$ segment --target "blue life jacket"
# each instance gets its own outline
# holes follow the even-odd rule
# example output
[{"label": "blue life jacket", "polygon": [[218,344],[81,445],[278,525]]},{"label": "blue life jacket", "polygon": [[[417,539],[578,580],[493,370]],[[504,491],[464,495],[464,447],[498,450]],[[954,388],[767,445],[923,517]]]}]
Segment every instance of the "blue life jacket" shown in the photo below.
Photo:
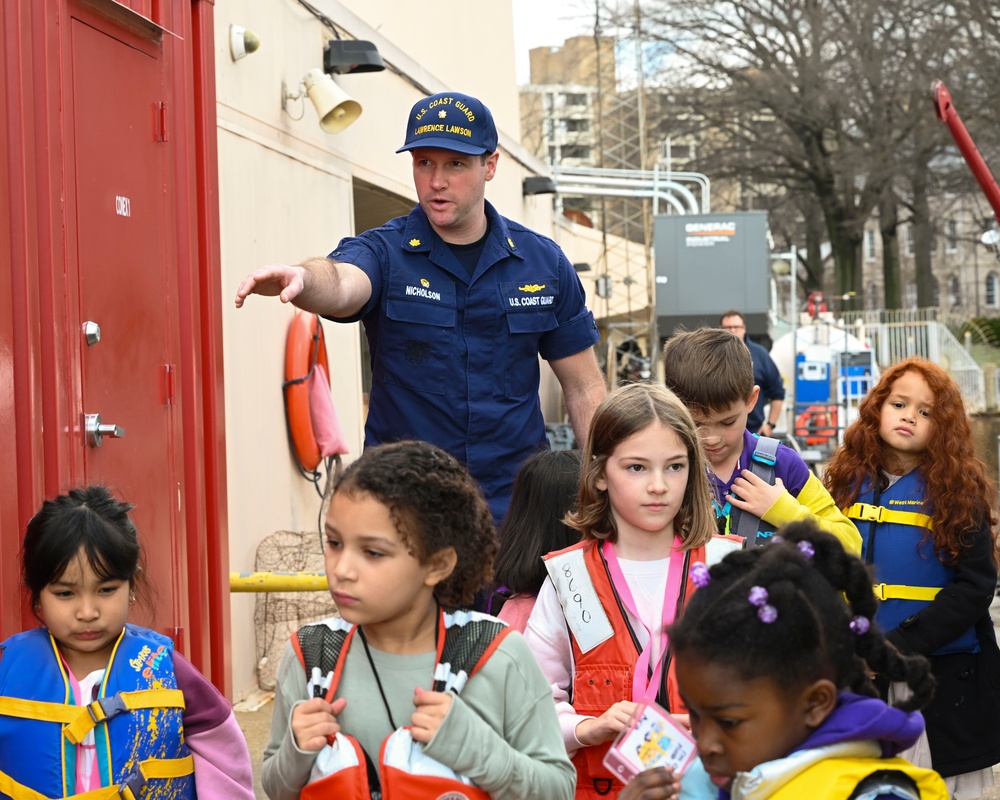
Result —
[{"label": "blue life jacket", "polygon": [[113,651],[95,702],[78,707],[56,643],[46,629],[36,629],[15,635],[2,644],[0,663],[0,798],[37,798],[37,792],[52,799],[75,796],[77,744],[93,729],[97,756],[95,767],[106,790],[86,792],[79,797],[133,800],[183,800],[194,799],[193,760],[183,738],[183,695],[177,687],[171,639],[146,629],[127,624]]},{"label": "blue life jacket", "polygon": [[[908,619],[928,606],[941,589],[955,581],[955,569],[939,561],[930,533],[932,509],[926,499],[926,487],[922,471],[918,468],[903,476],[879,495],[877,502],[872,482],[866,483],[855,504],[845,511],[846,516],[855,521],[863,542],[863,556],[868,563],[873,564],[876,578],[875,591],[881,601],[875,620],[884,632],[901,626],[905,627]],[[953,640],[931,654],[976,653],[980,648],[974,624]]]}]

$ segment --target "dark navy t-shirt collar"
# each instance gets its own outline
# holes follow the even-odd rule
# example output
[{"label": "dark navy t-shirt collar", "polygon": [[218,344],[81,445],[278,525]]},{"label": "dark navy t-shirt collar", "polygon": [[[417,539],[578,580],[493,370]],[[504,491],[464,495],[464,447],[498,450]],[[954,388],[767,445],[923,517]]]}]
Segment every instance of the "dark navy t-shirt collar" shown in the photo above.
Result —
[{"label": "dark navy t-shirt collar", "polygon": [[[405,252],[424,252],[432,262],[445,269],[464,281],[468,281],[469,277],[444,241],[434,231],[421,207],[417,204],[407,218],[402,238],[401,249]],[[474,277],[502,258],[513,257],[523,260],[514,237],[508,227],[506,221],[487,200],[484,208],[488,219],[489,231],[480,262]]]}]

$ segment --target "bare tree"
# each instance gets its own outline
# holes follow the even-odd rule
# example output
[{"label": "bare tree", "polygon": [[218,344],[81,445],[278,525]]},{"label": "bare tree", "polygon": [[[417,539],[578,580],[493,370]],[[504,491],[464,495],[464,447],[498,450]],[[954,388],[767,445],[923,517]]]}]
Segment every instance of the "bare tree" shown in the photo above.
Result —
[{"label": "bare tree", "polygon": [[[939,157],[948,142],[934,119],[929,90],[932,77],[954,74],[971,50],[968,22],[953,7],[934,0],[674,0],[649,0],[642,6],[648,33],[660,44],[665,80],[683,88],[694,114],[711,133],[705,142],[715,171],[787,199],[810,194],[821,213],[835,265],[835,284],[838,294],[863,293],[861,249],[866,224],[874,211],[880,212],[887,305],[900,305],[900,286],[897,233],[899,196],[903,195],[917,234],[919,300],[929,305],[931,289],[930,255],[934,234],[928,202],[938,180]],[[981,11],[982,23],[998,28],[996,13]],[[803,230],[809,232],[808,204],[802,204]],[[757,207],[780,206],[781,202],[757,200]]]}]

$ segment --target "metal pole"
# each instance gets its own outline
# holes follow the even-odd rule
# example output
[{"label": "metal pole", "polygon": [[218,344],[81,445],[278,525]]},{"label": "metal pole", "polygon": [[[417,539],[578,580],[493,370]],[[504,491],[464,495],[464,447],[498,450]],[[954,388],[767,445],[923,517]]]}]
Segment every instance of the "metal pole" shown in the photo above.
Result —
[{"label": "metal pole", "polygon": [[789,418],[792,424],[788,425],[789,432],[794,433],[794,421],[797,416],[797,357],[798,352],[797,343],[798,314],[797,291],[797,247],[793,244],[790,251],[791,255],[790,287],[791,295],[791,318],[792,350],[791,403],[785,406],[790,412]]}]

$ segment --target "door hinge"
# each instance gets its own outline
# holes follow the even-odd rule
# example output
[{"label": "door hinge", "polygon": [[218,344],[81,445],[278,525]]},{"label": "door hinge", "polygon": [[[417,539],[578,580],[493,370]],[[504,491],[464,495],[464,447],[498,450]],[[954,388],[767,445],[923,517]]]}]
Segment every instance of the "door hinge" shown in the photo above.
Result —
[{"label": "door hinge", "polygon": [[176,374],[176,367],[172,364],[164,364],[164,402],[167,407],[172,406],[175,394]]},{"label": "door hinge", "polygon": [[156,141],[161,142],[165,142],[169,141],[168,117],[168,104],[164,101],[157,101],[155,110],[156,130]]}]

